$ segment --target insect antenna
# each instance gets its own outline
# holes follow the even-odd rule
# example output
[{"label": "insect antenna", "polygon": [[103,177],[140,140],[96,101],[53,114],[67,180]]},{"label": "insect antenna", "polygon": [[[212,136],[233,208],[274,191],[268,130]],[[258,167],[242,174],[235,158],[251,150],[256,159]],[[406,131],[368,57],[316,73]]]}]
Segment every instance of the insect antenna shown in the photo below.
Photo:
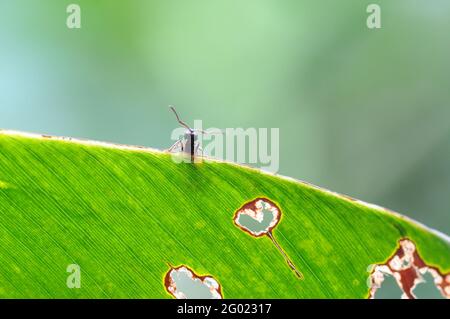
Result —
[{"label": "insect antenna", "polygon": [[180,119],[174,107],[172,106],[170,106],[168,107],[172,110],[176,117],[178,122],[179,122],[179,124],[188,129],[188,130],[192,132],[194,130],[192,129],[184,122]]}]

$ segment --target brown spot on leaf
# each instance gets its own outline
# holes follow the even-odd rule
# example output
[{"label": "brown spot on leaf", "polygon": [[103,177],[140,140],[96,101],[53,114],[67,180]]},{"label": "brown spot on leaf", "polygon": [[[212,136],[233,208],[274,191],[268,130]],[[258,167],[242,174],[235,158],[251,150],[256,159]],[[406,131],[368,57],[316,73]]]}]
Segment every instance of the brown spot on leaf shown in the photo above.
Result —
[{"label": "brown spot on leaf", "polygon": [[384,280],[386,275],[390,275],[394,277],[398,285],[403,292],[402,298],[411,299],[415,299],[414,290],[418,284],[424,282],[423,275],[428,272],[433,276],[434,283],[441,293],[446,298],[450,298],[450,273],[444,274],[436,267],[428,265],[425,262],[420,256],[415,245],[411,240],[404,238],[399,241],[399,246],[393,255],[383,264],[378,264],[373,266],[371,274],[369,278],[370,289],[369,294],[369,298],[374,299],[377,291],[381,286]]},{"label": "brown spot on leaf", "polygon": [[[212,276],[206,275],[202,276],[198,275],[186,265],[181,265],[177,267],[171,266],[164,279],[164,285],[167,292],[177,299],[223,299],[221,287],[219,283]],[[209,296],[205,296],[206,292]]]},{"label": "brown spot on leaf", "polygon": [[277,241],[272,233],[273,229],[277,226],[281,218],[281,209],[272,201],[266,198],[260,197],[246,203],[235,212],[233,220],[236,226],[253,237],[268,236],[275,246],[282,255],[288,265],[300,279],[303,279],[303,275],[296,267]]},{"label": "brown spot on leaf", "polygon": [[[235,224],[244,231],[255,237],[260,237],[265,235],[273,229],[279,223],[281,216],[281,211],[277,205],[272,201],[266,198],[258,198],[246,203],[240,208],[236,211],[233,219]],[[251,218],[260,223],[263,221],[264,215],[263,209],[267,209],[272,215],[272,219],[268,225],[264,230],[258,231],[251,230],[249,227],[245,226],[239,221],[241,216],[245,215]]]}]

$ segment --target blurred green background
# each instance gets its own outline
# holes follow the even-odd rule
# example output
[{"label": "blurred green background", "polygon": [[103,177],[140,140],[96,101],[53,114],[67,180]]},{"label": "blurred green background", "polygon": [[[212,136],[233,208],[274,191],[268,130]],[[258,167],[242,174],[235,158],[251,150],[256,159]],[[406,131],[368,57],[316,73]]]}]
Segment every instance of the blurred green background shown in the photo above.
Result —
[{"label": "blurred green background", "polygon": [[[394,1],[328,0],[313,1],[287,0],[162,0],[94,1],[28,0],[0,1],[0,127],[19,130],[165,148],[171,145],[170,133],[177,125],[166,105],[175,104],[185,120],[203,119],[205,127],[280,127],[280,173],[396,210],[444,232],[450,233],[450,1],[398,0]],[[81,6],[82,28],[77,30],[66,28],[66,6],[74,2]],[[382,29],[370,31],[366,26],[368,3],[380,4],[382,12]]]}]

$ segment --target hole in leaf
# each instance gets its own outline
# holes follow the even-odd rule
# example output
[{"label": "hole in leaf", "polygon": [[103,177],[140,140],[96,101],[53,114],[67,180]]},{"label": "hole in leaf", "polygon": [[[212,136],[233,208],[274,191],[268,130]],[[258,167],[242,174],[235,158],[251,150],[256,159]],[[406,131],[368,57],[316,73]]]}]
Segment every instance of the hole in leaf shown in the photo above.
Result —
[{"label": "hole in leaf", "polygon": [[[399,241],[399,246],[393,255],[388,259],[386,263],[374,265],[371,269],[371,273],[368,281],[370,289],[369,294],[369,298],[373,299],[386,298],[402,298],[406,299],[427,298],[450,298],[450,273],[442,274],[438,268],[426,264],[419,254],[414,243],[410,240],[405,238]],[[393,289],[388,289],[386,286],[391,278],[394,278],[397,286],[400,290],[399,296],[392,295]]]},{"label": "hole in leaf", "polygon": [[271,231],[278,225],[281,217],[281,210],[274,202],[266,198],[257,198],[247,203],[246,203],[236,211],[233,219],[236,226],[240,228],[240,229],[254,237],[260,237],[265,236],[269,237],[278,250],[283,256],[288,265],[300,279],[304,279],[302,273],[298,270],[290,259],[276,240]]},{"label": "hole in leaf", "polygon": [[185,265],[173,268],[172,265],[170,269],[167,273],[164,280],[165,287],[169,294],[170,294],[177,299],[223,299],[220,284],[211,276],[198,276],[195,272]]},{"label": "hole in leaf", "polygon": [[265,235],[273,229],[278,224],[281,214],[279,208],[270,200],[262,198],[258,198],[242,206],[236,213],[234,218],[236,225],[253,236],[258,237]]}]

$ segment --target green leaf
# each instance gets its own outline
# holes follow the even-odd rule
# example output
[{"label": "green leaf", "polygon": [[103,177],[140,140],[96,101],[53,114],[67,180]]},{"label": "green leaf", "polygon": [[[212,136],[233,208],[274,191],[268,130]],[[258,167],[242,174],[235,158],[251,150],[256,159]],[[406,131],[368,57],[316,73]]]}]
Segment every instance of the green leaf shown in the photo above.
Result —
[{"label": "green leaf", "polygon": [[[388,210],[321,189],[306,183],[230,163],[203,160],[200,164],[175,163],[169,154],[155,150],[2,131],[0,137],[0,298],[59,297],[173,298],[164,287],[164,279],[171,266],[186,265],[198,275],[212,276],[220,284],[224,298],[367,298],[369,294],[368,279],[370,265],[384,263],[395,253],[400,239],[407,238],[414,243],[424,262],[446,273],[450,271],[450,242],[446,236]],[[268,199],[281,209],[281,218],[269,236],[254,237],[237,226],[233,219],[238,209],[256,198]],[[81,289],[69,289],[66,284],[69,274],[66,269],[69,264],[78,264],[81,270]],[[284,258],[283,253],[304,276],[303,280],[299,279]],[[282,251],[274,243],[275,239]]]}]

